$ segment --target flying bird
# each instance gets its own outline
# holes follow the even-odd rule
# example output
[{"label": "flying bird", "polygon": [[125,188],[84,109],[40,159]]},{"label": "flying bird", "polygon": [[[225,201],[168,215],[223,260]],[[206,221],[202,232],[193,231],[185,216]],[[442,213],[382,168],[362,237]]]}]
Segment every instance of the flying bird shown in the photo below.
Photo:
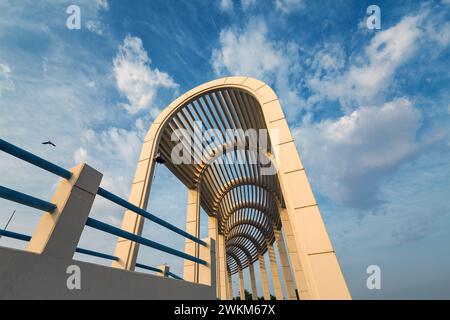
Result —
[{"label": "flying bird", "polygon": [[56,145],[49,140],[50,141],[44,142],[41,143],[44,145],[50,145],[54,147],[56,147]]}]

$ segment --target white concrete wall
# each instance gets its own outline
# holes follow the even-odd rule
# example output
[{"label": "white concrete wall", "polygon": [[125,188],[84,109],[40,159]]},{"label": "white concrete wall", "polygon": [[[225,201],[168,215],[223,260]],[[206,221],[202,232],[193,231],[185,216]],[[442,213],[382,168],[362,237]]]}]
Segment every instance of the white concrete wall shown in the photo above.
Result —
[{"label": "white concrete wall", "polygon": [[[129,271],[68,259],[64,259],[23,251],[7,248],[0,248],[0,299],[129,299],[157,299],[161,300],[194,299],[216,299],[216,289],[213,287],[136,272]],[[78,265],[81,270],[81,290],[69,290],[66,283],[69,276],[66,272],[69,265]]]}]

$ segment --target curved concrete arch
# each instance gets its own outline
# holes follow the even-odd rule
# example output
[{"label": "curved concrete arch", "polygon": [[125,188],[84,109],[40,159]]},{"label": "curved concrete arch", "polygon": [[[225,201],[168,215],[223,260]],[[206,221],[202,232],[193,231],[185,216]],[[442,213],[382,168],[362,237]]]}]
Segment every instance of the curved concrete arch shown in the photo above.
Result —
[{"label": "curved concrete arch", "polygon": [[[260,186],[246,185],[241,185],[229,192],[223,197],[218,209],[217,214],[219,219],[224,222],[228,219],[228,217],[236,208],[240,208],[248,204],[248,207],[251,208],[257,206],[262,211],[266,212],[273,217],[275,221],[279,219],[278,206],[276,201],[273,196],[269,191],[264,188]],[[253,194],[251,198],[246,197],[239,193],[241,190],[241,188],[251,187]]]},{"label": "curved concrete arch", "polygon": [[[252,255],[248,256],[245,250],[243,250],[241,246],[234,244],[228,244],[226,247],[227,252],[233,254],[238,258],[240,262],[240,266],[241,270],[244,270],[248,265],[252,263]],[[232,275],[233,273],[237,270],[231,270]],[[242,253],[241,255],[239,252],[236,251],[241,251]]]},{"label": "curved concrete arch", "polygon": [[[260,228],[265,230],[267,235],[268,234],[273,233],[273,225],[268,222],[271,220],[267,220],[268,223],[264,223],[259,221],[255,221],[252,219],[248,217],[239,220],[235,220],[229,223],[224,230],[224,235],[227,236],[227,235],[236,225],[245,224],[250,224],[257,228]],[[263,216],[267,218],[267,216],[265,215],[260,211]],[[239,212],[238,210],[234,213]]]},{"label": "curved concrete arch", "polygon": [[225,143],[219,147],[213,150],[213,155],[208,155],[196,169],[198,176],[196,179],[197,184],[200,181],[203,174],[210,166],[214,162],[222,157],[227,155],[229,151],[233,152],[245,150],[255,151],[260,153],[264,155],[267,160],[274,166],[277,165],[273,161],[273,159],[264,152],[267,151],[260,148],[255,148],[247,143],[243,144],[235,143]]},{"label": "curved concrete arch", "polygon": [[238,267],[242,269],[242,265],[240,260],[234,253],[227,251],[227,258],[229,257],[233,259]]},{"label": "curved concrete arch", "polygon": [[235,238],[242,238],[247,240],[252,243],[258,253],[259,254],[260,254],[264,251],[260,246],[258,242],[253,236],[246,234],[236,234],[228,238],[229,242],[230,241]]},{"label": "curved concrete arch", "polygon": [[219,205],[222,200],[226,195],[229,192],[235,188],[240,186],[247,185],[253,185],[261,187],[267,190],[272,193],[278,204],[281,204],[281,200],[275,191],[268,185],[264,183],[261,184],[256,178],[252,177],[242,177],[240,178],[229,182],[229,184],[221,193],[217,195],[217,198],[213,200],[213,211],[217,211]]},{"label": "curved concrete arch", "polygon": [[[235,224],[229,231],[228,234],[230,234],[236,227],[243,226],[247,225],[253,227],[261,232],[261,234],[263,234],[265,239],[268,241],[274,238],[273,229],[271,229],[271,233],[268,229],[266,229],[264,225],[260,223],[255,223],[254,221],[248,220],[244,220],[240,222]],[[227,236],[224,237],[227,239]]]},{"label": "curved concrete arch", "polygon": [[[187,124],[200,115],[212,115],[204,110],[193,113],[194,107],[204,108],[199,102],[204,102],[208,108],[228,108],[218,115],[221,119],[212,119],[213,124],[220,122],[243,128],[267,128],[268,132],[273,161],[277,169],[275,177],[282,196],[277,195],[279,211],[285,212],[285,216],[290,225],[291,239],[288,243],[288,249],[293,261],[301,262],[301,269],[305,280],[302,284],[296,277],[296,282],[301,298],[324,299],[349,299],[350,295],[315,199],[288,125],[277,96],[269,86],[258,80],[247,77],[227,77],[203,84],[183,94],[162,111],[150,128],[144,140],[130,194],[129,201],[139,207],[146,209],[152,181],[155,157],[160,150],[167,156],[169,149],[166,139],[161,143],[164,134],[174,129],[176,125]],[[115,254],[120,260],[113,263],[114,267],[133,270],[138,250],[138,245],[130,241],[119,239],[116,248]],[[182,164],[176,167],[168,162],[169,169],[189,188],[195,187],[195,167]],[[143,218],[127,210],[122,225],[122,229],[137,234],[142,234]],[[247,181],[252,184],[262,184],[262,179],[257,180],[250,176]],[[223,192],[212,184],[219,199],[223,199]],[[218,167],[215,176],[228,173]],[[217,209],[217,200],[212,206]]]},{"label": "curved concrete arch", "polygon": [[[246,257],[249,264],[252,260],[252,256],[248,250],[242,245],[238,243],[234,243],[230,242],[231,243],[228,243],[226,247],[227,249],[233,247],[235,247],[242,251]],[[244,263],[241,264],[244,265]]]},{"label": "curved concrete arch", "polygon": [[[226,241],[236,235],[241,234],[246,234],[254,238],[254,239],[261,240],[259,247],[261,248],[265,248],[267,244],[267,236],[264,232],[257,228],[249,224],[240,224],[235,226],[234,227],[231,231],[230,229],[228,236],[224,238]],[[257,229],[257,233],[255,233],[251,234],[241,229],[246,229],[249,227],[253,227],[256,231]]]},{"label": "curved concrete arch", "polygon": [[253,209],[257,210],[262,213],[272,222],[272,226],[277,226],[280,224],[280,220],[275,220],[275,218],[273,214],[269,214],[266,210],[267,208],[259,203],[254,201],[249,201],[251,202],[241,202],[236,205],[232,210],[226,211],[226,214],[221,214],[220,216],[220,220],[221,230],[225,230],[228,222],[232,215],[236,212],[243,209]]}]

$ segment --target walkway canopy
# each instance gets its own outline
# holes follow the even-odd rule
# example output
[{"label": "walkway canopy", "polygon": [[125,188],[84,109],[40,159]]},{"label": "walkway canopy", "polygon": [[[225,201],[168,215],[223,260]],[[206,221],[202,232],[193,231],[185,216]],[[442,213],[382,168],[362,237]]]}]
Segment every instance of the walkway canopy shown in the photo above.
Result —
[{"label": "walkway canopy", "polygon": [[[199,237],[199,216],[200,206],[208,214],[210,236],[216,240],[218,285],[229,291],[229,276],[250,266],[253,271],[253,262],[260,261],[268,250],[272,265],[277,263],[273,251],[274,242],[278,246],[284,281],[292,280],[287,273],[292,273],[295,280],[293,284],[301,298],[350,298],[349,294],[338,263],[287,123],[276,94],[264,82],[248,77],[228,77],[205,83],[180,96],[161,112],[151,127],[144,141],[130,195],[129,202],[146,209],[156,160],[163,163],[189,190],[186,231]],[[119,238],[115,254],[121,259],[113,266],[132,270],[136,262],[138,244]],[[126,211],[121,229],[138,234],[142,232],[143,218],[130,211]],[[193,274],[188,280],[196,282],[196,265],[185,265],[185,274]],[[198,255],[198,244],[186,242],[185,252]],[[225,298],[225,293],[217,292],[220,298]],[[279,272],[272,267],[272,275]]]}]

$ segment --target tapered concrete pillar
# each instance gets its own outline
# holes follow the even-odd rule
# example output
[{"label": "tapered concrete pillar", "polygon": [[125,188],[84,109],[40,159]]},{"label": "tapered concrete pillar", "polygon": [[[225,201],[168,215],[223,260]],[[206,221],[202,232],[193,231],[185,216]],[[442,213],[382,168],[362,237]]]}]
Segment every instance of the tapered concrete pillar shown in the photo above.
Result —
[{"label": "tapered concrete pillar", "polygon": [[261,277],[261,283],[263,290],[263,296],[265,300],[270,300],[270,292],[269,288],[268,279],[266,268],[264,255],[259,255],[258,260],[259,260],[259,264]]},{"label": "tapered concrete pillar", "polygon": [[206,265],[199,264],[199,272],[198,283],[210,286],[214,288],[214,291],[216,291],[216,263],[215,240],[210,238],[201,239],[208,245],[206,246],[200,246],[199,251],[199,258],[206,261]]},{"label": "tapered concrete pillar", "polygon": [[229,299],[229,291],[227,270],[226,255],[225,239],[223,235],[219,234],[218,237],[218,252],[219,268],[218,268],[220,275],[219,277],[220,281],[220,299]]},{"label": "tapered concrete pillar", "polygon": [[69,180],[63,178],[57,188],[51,200],[57,207],[53,213],[46,212],[41,218],[26,249],[28,251],[43,254],[51,255],[59,258],[72,259],[91,209],[99,186],[102,178],[102,174],[85,164],[81,164],[70,170],[73,175]]},{"label": "tapered concrete pillar", "polygon": [[244,281],[243,270],[239,268],[238,273],[239,280],[240,298],[242,300],[246,300],[245,291],[245,286]]},{"label": "tapered concrete pillar", "polygon": [[297,298],[295,291],[295,285],[291,271],[287,254],[285,244],[281,230],[274,229],[274,232],[276,240],[282,273],[284,282],[284,286],[286,290],[288,300],[296,300]]},{"label": "tapered concrete pillar", "polygon": [[[157,150],[157,144],[154,136],[151,134],[146,137],[142,147],[130,192],[128,199],[129,202],[145,210],[148,204],[148,199],[151,187],[155,164],[153,159]],[[112,262],[112,267],[129,270],[134,270],[138,253],[139,247],[138,243],[119,237],[117,241],[114,255],[120,259]],[[138,235],[142,234],[144,219],[143,217],[129,210],[126,210],[122,221],[121,229],[128,232]],[[149,132],[154,133],[159,124],[153,124]]]},{"label": "tapered concrete pillar", "polygon": [[279,208],[280,217],[282,222],[283,230],[286,240],[286,244],[288,253],[292,266],[296,287],[300,299],[310,299],[310,295],[308,289],[307,280],[305,275],[303,271],[302,263],[300,259],[291,224],[288,217],[287,210],[284,208]]},{"label": "tapered concrete pillar", "polygon": [[271,272],[273,283],[274,289],[274,293],[277,300],[283,300],[283,295],[281,283],[279,275],[278,267],[274,247],[273,249],[273,244],[268,243],[267,246]]},{"label": "tapered concrete pillar", "polygon": [[228,293],[228,300],[233,300],[233,282],[231,280],[231,275],[230,270],[227,269],[227,276],[228,290],[227,295]]},{"label": "tapered concrete pillar", "polygon": [[221,299],[221,282],[223,282],[220,277],[221,275],[220,271],[219,254],[218,228],[218,221],[216,216],[208,216],[208,234],[209,238],[214,240],[215,246],[216,259],[215,263],[216,267],[216,295],[218,299]]},{"label": "tapered concrete pillar", "polygon": [[[200,189],[188,189],[188,199],[186,221],[186,232],[198,238],[200,235]],[[199,264],[185,259],[184,261],[184,265],[183,280],[198,283],[198,276]],[[198,258],[199,254],[199,244],[189,239],[185,239],[185,253],[189,254]]]},{"label": "tapered concrete pillar", "polygon": [[280,104],[276,95],[271,88],[263,83],[253,80],[247,81],[249,85],[260,85],[256,90],[272,144],[273,160],[277,167],[277,173],[287,212],[287,215],[292,227],[293,240],[296,244],[298,254],[302,264],[303,271],[306,281],[305,285],[310,299],[351,299],[351,297],[325,226],[302,163],[294,140]]},{"label": "tapered concrete pillar", "polygon": [[254,266],[253,264],[249,264],[249,269],[251,286],[252,294],[252,300],[258,300],[258,296],[256,282]]}]

